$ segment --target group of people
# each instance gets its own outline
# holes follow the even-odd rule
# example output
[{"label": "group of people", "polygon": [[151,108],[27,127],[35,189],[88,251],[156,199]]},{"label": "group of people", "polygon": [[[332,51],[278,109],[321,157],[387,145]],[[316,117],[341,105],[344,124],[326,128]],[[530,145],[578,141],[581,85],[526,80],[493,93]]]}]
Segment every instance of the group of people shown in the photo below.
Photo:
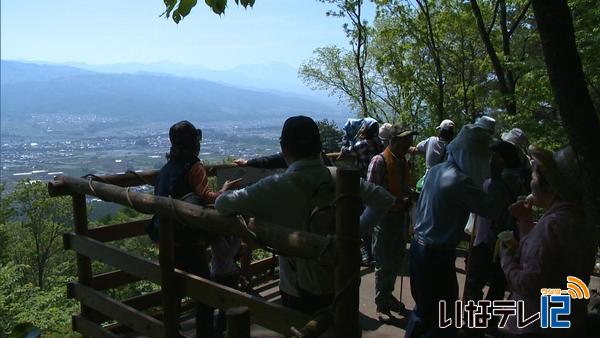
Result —
[{"label": "group of people", "polygon": [[[482,300],[484,287],[490,284],[485,300],[502,300],[506,291],[510,291],[512,300],[524,300],[527,318],[540,310],[540,288],[565,288],[567,276],[576,276],[589,284],[597,247],[593,227],[585,222],[581,201],[580,171],[571,146],[554,153],[538,148],[527,148],[527,137],[516,127],[495,140],[495,120],[483,115],[474,123],[463,126],[455,137],[454,122],[443,120],[437,128],[437,134],[412,146],[416,132],[400,124],[381,124],[371,118],[351,120],[343,127],[345,132],[340,158],[349,157],[360,172],[360,195],[363,206],[360,218],[360,229],[363,241],[363,263],[375,267],[375,301],[378,319],[385,324],[395,320],[395,314],[404,311],[404,304],[392,294],[406,251],[406,245],[410,241],[410,287],[415,304],[406,329],[406,337],[457,337],[457,326],[442,327],[438,310],[441,300],[448,304],[448,317],[453,317],[458,294],[456,270],[456,249],[463,236],[470,213],[477,219],[469,250],[464,300]],[[157,181],[154,194],[191,201],[203,205],[212,204],[222,215],[243,215],[294,229],[324,234],[334,234],[327,224],[314,224],[313,212],[334,204],[335,181],[330,159],[324,154],[317,124],[310,117],[296,116],[285,120],[280,137],[281,153],[252,160],[235,160],[238,165],[286,169],[283,173],[270,176],[241,189],[239,181],[227,181],[219,191],[209,189],[206,171],[198,159],[201,131],[187,121],[176,123],[169,131],[171,147]],[[244,245],[238,238],[193,231],[179,224],[175,232],[175,260],[178,268],[232,287],[238,286],[240,273],[234,259],[242,254]],[[335,259],[314,260],[279,256],[279,286],[283,305],[310,315],[331,305],[334,299],[333,271]],[[578,337],[586,313],[584,300],[573,300],[569,317],[572,324],[570,329],[550,330],[534,325],[519,328],[513,315],[506,326],[506,334],[521,337]],[[196,309],[197,335],[221,335],[224,328],[222,315],[213,319],[213,309],[199,304]],[[425,154],[425,174],[415,183],[413,155]],[[152,239],[159,242],[158,218],[147,229]],[[495,250],[498,235],[503,232],[512,234],[512,239],[501,242],[499,256]],[[533,218],[533,206],[547,210],[536,223]],[[460,333],[474,337],[483,337],[485,331],[473,329]],[[209,265],[206,247],[212,247],[212,260]],[[493,320],[490,329],[499,327]],[[528,199],[520,198],[531,193]]]}]

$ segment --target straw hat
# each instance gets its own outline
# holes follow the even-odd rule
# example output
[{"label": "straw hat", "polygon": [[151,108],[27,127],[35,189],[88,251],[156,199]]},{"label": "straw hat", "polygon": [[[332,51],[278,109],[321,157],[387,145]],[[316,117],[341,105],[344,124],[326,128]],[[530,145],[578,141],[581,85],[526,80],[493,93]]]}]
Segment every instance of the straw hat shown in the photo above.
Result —
[{"label": "straw hat", "polygon": [[538,168],[552,187],[562,199],[574,203],[580,203],[583,192],[583,188],[580,176],[581,171],[574,150],[570,145],[566,147],[553,153],[553,152],[534,146],[530,146],[529,150],[537,168]]},{"label": "straw hat", "polygon": [[400,124],[395,124],[397,125],[393,125],[390,131],[390,139],[397,138],[401,138],[418,134],[418,132],[412,130],[407,127]]}]

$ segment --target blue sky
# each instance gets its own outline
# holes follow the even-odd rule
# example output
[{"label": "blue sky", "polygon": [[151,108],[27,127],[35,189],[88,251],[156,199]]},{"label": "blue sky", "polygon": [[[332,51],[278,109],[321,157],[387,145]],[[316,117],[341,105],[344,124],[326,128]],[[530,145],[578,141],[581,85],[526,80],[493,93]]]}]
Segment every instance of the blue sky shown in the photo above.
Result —
[{"label": "blue sky", "polygon": [[[3,0],[1,4],[1,58],[58,62],[76,61],[94,64],[133,62],[147,63],[167,61],[216,69],[225,69],[249,63],[282,62],[295,67],[310,57],[315,48],[335,44],[346,47],[348,43],[342,28],[343,19],[327,17],[325,13],[330,6],[313,0],[257,0],[254,8],[246,10],[231,3],[222,17],[217,16],[200,0],[190,15],[177,25],[172,21],[159,16],[164,10],[163,0],[37,0],[33,1]],[[369,2],[367,13],[372,17],[374,10]]]}]

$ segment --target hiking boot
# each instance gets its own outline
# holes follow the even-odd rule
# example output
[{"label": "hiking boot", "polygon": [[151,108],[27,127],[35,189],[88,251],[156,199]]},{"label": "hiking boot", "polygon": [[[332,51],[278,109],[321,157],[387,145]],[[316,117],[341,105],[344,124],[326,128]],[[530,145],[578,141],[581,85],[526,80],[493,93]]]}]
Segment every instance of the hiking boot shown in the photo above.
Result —
[{"label": "hiking boot", "polygon": [[405,305],[401,302],[399,301],[394,297],[393,296],[389,299],[388,304],[389,310],[393,311],[397,313],[403,312],[405,309]]},{"label": "hiking boot", "polygon": [[380,322],[384,323],[388,323],[392,322],[394,318],[391,313],[389,309],[384,309],[382,310],[378,309],[377,312],[377,317]]}]

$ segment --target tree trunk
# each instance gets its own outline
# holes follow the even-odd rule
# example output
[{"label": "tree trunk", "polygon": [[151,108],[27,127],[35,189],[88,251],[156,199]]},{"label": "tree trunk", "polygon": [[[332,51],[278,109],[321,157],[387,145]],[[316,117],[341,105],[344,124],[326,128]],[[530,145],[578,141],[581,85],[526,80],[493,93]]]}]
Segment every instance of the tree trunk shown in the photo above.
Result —
[{"label": "tree trunk", "polygon": [[[502,47],[505,60],[511,61],[512,59],[510,43],[510,35],[508,27],[507,11],[506,6],[506,0],[500,0],[500,22],[502,37]],[[504,104],[508,114],[511,115],[516,115],[516,107],[515,90],[516,82],[514,79],[513,71],[509,67],[505,67],[506,85],[507,92],[504,95]]]},{"label": "tree trunk", "polygon": [[533,0],[533,7],[543,49],[546,64],[555,100],[558,105],[562,121],[571,144],[576,152],[580,164],[583,170],[582,180],[585,191],[584,197],[585,201],[586,219],[599,230],[600,208],[600,177],[597,173],[600,166],[600,150],[595,139],[600,133],[600,124],[587,87],[580,58],[577,52],[572,16],[566,0]]},{"label": "tree trunk", "polygon": [[427,0],[417,1],[419,7],[426,20],[428,36],[428,47],[434,62],[438,94],[436,105],[439,123],[446,117],[444,106],[444,97],[445,85],[440,54],[436,44],[435,37],[433,31],[433,26],[431,18],[431,14],[429,10],[429,6]]},{"label": "tree trunk", "polygon": [[[472,11],[476,19],[478,30],[484,44],[487,54],[488,54],[498,81],[499,89],[500,93],[504,96],[505,108],[510,115],[513,108],[516,113],[516,107],[514,107],[510,104],[511,100],[510,99],[511,93],[508,85],[503,66],[498,57],[487,30],[485,26],[480,8],[476,0],[470,0]],[[514,94],[512,102],[514,103]],[[506,21],[506,16],[504,18]]]},{"label": "tree trunk", "polygon": [[368,117],[369,115],[367,103],[367,96],[365,87],[364,74],[364,67],[365,61],[363,55],[366,52],[361,49],[366,48],[365,42],[366,38],[364,28],[361,21],[361,12],[362,2],[357,2],[355,10],[356,19],[357,39],[357,44],[355,56],[355,61],[358,73],[359,80],[360,96],[361,101],[362,117]]}]

